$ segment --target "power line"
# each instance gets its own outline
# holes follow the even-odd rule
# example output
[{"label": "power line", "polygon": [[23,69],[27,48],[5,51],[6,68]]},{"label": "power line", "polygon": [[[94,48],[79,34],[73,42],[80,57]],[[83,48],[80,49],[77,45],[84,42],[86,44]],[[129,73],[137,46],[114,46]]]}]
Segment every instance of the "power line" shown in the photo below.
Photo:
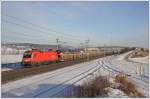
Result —
[{"label": "power line", "polygon": [[[59,32],[48,28],[46,28],[45,27],[35,24],[34,24],[25,20],[20,19],[16,17],[8,15],[4,15],[6,16],[17,20],[21,21],[25,23],[31,24],[33,26],[40,27],[40,29],[44,29],[43,28],[49,31],[52,31],[58,34],[62,33],[61,34],[61,35],[66,33]],[[5,22],[17,25],[18,26],[20,26],[24,28],[28,28],[32,30],[40,32],[40,33],[43,32],[43,31],[35,29],[31,27],[22,25],[17,23],[11,22],[7,20],[4,20]],[[71,35],[67,34],[67,35],[63,35],[63,37],[70,39],[71,39],[72,42],[72,39],[76,39],[79,41],[79,39],[75,38],[74,37],[74,35]],[[56,34],[52,33],[51,34],[56,36]],[[73,37],[73,38],[69,38],[71,37],[70,36]],[[68,36],[69,36],[70,37],[66,37]],[[80,43],[75,43],[78,44]],[[39,29],[39,28],[38,27],[38,29]],[[69,43],[70,43],[70,42],[69,41]]]},{"label": "power line", "polygon": [[[32,37],[23,33],[21,33],[23,35],[19,35],[17,34],[21,34],[17,32],[12,31],[14,32],[11,32],[7,31],[10,33],[14,35],[9,35],[6,37],[12,37],[12,36],[16,37],[17,35],[19,38],[17,38],[23,41],[26,39],[28,40],[26,41],[33,40],[37,40],[35,41],[42,40],[43,42],[43,39],[40,39],[36,37]],[[70,45],[76,44],[80,44],[78,43],[70,42],[66,42],[68,44],[72,44]],[[55,44],[57,43],[53,41],[49,42],[51,40],[44,40],[47,41],[49,43],[55,43]],[[59,40],[59,43],[65,43],[63,42]],[[16,35],[16,36],[15,36],[15,35]]]},{"label": "power line", "polygon": [[[41,39],[41,36],[40,37],[37,37],[37,35],[35,35],[35,37],[31,37],[30,35],[28,35],[22,32],[22,33],[15,32],[14,31],[12,32],[12,29],[11,32],[9,31],[6,32],[7,35],[7,32],[8,32],[14,35],[13,36],[16,35],[15,37],[18,36],[20,40],[28,39],[27,40],[34,40],[35,39],[37,41],[37,40],[42,40],[43,41],[43,39]],[[69,44],[73,45],[73,44],[79,44],[79,43],[74,43],[74,42],[67,42]],[[50,40],[45,40],[45,38],[44,38],[44,41],[47,41],[48,43],[54,43],[53,41],[49,42]],[[13,37],[9,35],[9,36],[6,37]],[[18,34],[21,34],[21,35],[18,35]],[[21,39],[21,38],[23,38]],[[39,39],[40,38],[40,39]],[[56,43],[56,42],[55,43]],[[62,43],[62,42],[61,42]]]},{"label": "power line", "polygon": [[[39,39],[40,38],[41,40],[42,36],[34,35],[33,34],[32,38],[30,34],[28,34],[21,32],[15,32],[11,30],[12,31],[8,31],[7,29],[7,34],[8,32],[14,35],[20,36],[18,35],[23,36],[33,39]],[[44,37],[43,39],[45,39]],[[3,34],[2,33],[2,35],[3,35]]]},{"label": "power line", "polygon": [[[34,38],[34,39],[33,38],[25,35],[17,35],[17,34],[15,34],[16,32],[9,32],[9,33],[13,33],[13,35],[5,35],[5,37],[11,37],[12,38],[14,36],[16,38],[15,40],[17,39],[20,39],[20,40],[25,42],[25,41],[30,41],[30,40],[36,41],[36,42],[39,42],[39,41],[45,41],[52,44],[53,43],[54,44],[55,42],[52,41],[49,41],[49,40],[43,40],[43,39]],[[15,35],[16,35],[16,36]],[[18,37],[17,36],[18,36]],[[17,37],[17,38],[16,37]],[[12,39],[11,40],[12,40]]]},{"label": "power line", "polygon": [[73,35],[61,32],[59,32],[55,30],[48,28],[35,24],[32,23],[27,21],[13,16],[7,15],[5,13],[5,16],[18,20],[32,25],[38,27],[46,29],[46,30],[54,32],[62,35],[62,34],[68,36],[70,36],[73,37],[71,36],[75,37],[73,36],[77,37],[81,37],[79,36]]},{"label": "power line", "polygon": [[[24,25],[13,22],[6,20],[3,19],[4,22],[17,25],[18,26],[22,27],[26,29],[29,29],[33,31],[36,31],[43,34],[43,31],[38,30],[31,27],[25,26]],[[72,39],[71,40],[75,38],[69,38],[67,37],[68,39]],[[52,37],[52,36],[47,35],[47,36]],[[62,37],[64,37],[67,38],[65,36]],[[44,33],[45,33],[45,32],[44,31]],[[54,34],[53,33],[53,35],[54,35]],[[56,36],[56,35],[55,34],[55,36]]]}]

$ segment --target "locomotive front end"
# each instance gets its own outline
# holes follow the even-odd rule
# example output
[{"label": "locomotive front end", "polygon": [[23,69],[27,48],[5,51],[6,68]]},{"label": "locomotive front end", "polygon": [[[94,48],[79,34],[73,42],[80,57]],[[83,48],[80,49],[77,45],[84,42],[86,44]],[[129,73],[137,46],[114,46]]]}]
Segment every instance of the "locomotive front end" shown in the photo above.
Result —
[{"label": "locomotive front end", "polygon": [[22,65],[30,65],[31,63],[31,59],[32,53],[30,52],[26,52],[23,54]]}]

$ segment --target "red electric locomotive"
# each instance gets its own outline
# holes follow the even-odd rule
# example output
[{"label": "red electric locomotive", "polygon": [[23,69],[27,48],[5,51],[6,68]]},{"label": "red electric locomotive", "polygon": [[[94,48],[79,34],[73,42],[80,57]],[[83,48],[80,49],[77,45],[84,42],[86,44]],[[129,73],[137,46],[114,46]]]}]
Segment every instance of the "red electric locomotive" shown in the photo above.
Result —
[{"label": "red electric locomotive", "polygon": [[28,65],[37,64],[41,63],[39,64],[46,62],[44,63],[58,62],[59,58],[59,53],[56,51],[47,51],[33,50],[27,50],[29,51],[25,51],[23,56],[22,63],[24,65]]}]

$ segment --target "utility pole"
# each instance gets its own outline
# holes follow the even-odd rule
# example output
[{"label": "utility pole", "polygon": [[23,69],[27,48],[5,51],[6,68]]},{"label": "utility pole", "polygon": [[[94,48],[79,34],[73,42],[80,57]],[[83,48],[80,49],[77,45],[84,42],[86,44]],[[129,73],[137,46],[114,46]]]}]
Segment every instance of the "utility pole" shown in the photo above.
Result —
[{"label": "utility pole", "polygon": [[89,39],[85,41],[85,45],[86,51],[87,53],[87,49],[90,41]]},{"label": "utility pole", "polygon": [[83,47],[83,43],[80,43],[80,47],[82,48]]},{"label": "utility pole", "polygon": [[110,32],[110,46],[112,46],[112,32]]},{"label": "utility pole", "polygon": [[[63,42],[58,39],[60,38],[56,38],[57,48],[57,50],[60,50],[60,47],[63,45],[61,44],[66,44],[68,42]],[[62,50],[62,49],[61,48],[61,50]]]},{"label": "utility pole", "polygon": [[87,60],[89,60],[89,53],[87,53],[88,43],[89,45],[90,40],[89,39],[85,41],[85,46],[86,50]]},{"label": "utility pole", "polygon": [[110,32],[110,46],[111,54],[113,52],[112,43],[112,32]]},{"label": "utility pole", "polygon": [[105,43],[104,46],[104,58],[106,53],[105,51],[106,47],[105,49]]},{"label": "utility pole", "polygon": [[58,37],[57,39],[56,37],[57,49],[58,51],[59,49],[59,42],[60,42]]}]

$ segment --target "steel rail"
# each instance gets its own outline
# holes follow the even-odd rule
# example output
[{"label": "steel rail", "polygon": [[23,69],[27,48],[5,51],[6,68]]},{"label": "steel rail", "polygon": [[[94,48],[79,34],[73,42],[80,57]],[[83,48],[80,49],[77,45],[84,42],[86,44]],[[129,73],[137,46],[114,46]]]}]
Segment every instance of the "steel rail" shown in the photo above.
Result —
[{"label": "steel rail", "polygon": [[[23,86],[19,88],[16,89],[19,89],[24,88],[28,86],[36,84],[36,82],[39,83],[41,81],[47,80],[55,77],[59,75],[66,74],[64,73],[72,72],[72,71],[77,69],[82,68],[80,64],[80,67],[73,68],[70,70],[65,71],[61,73],[54,73],[50,74],[53,76],[49,76],[49,74],[43,76],[47,76],[49,77],[44,77],[44,78],[37,81],[35,81],[26,85]],[[88,65],[95,64],[93,63],[89,63]],[[13,91],[15,89],[12,89],[8,91]],[[57,75],[52,75],[55,74]],[[84,66],[83,65],[83,67],[84,67]],[[36,75],[35,74],[35,76],[36,76]],[[6,84],[7,86],[7,83]]]},{"label": "steel rail", "polygon": [[88,72],[97,67],[98,66],[94,67],[93,67],[84,72],[81,73],[73,77],[72,78],[65,81],[60,84],[58,84],[58,85],[53,87],[41,92],[40,93],[33,96],[33,97],[37,97],[45,93],[46,92],[47,92],[60,86],[61,86],[66,83],[84,74]]}]

